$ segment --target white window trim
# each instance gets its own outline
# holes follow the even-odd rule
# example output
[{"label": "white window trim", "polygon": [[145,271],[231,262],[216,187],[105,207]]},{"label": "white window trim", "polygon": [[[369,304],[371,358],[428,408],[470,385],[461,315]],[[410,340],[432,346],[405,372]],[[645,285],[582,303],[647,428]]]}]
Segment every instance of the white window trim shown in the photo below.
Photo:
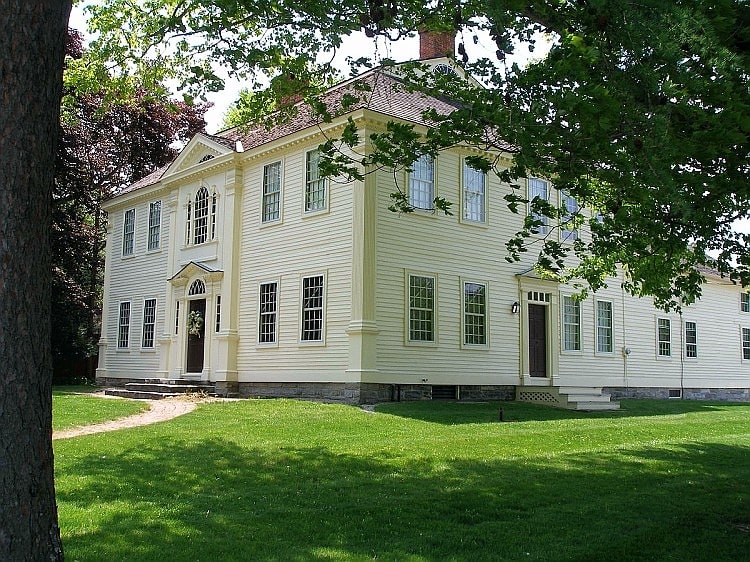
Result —
[{"label": "white window trim", "polygon": [[746,314],[750,313],[750,308],[747,310],[743,310],[743,297],[744,295],[748,295],[748,302],[750,307],[750,291],[744,291],[739,294],[739,309],[742,314]]},{"label": "white window trim", "polygon": [[[161,251],[162,245],[162,236],[163,214],[163,204],[162,200],[157,200],[149,203],[147,234],[147,252],[152,253]],[[159,212],[158,235],[158,242],[154,248],[150,247],[151,241],[151,232],[153,228],[157,228],[152,223],[152,206],[158,203],[159,205]]]},{"label": "white window trim", "polygon": [[439,196],[438,191],[438,158],[427,155],[420,155],[420,157],[415,159],[412,163],[416,162],[423,156],[428,157],[432,159],[432,200],[429,202],[430,208],[414,207],[412,203],[412,198],[411,177],[413,172],[405,169],[405,180],[407,200],[408,204],[413,207],[414,212],[413,215],[437,217],[434,207],[434,200]]},{"label": "white window trim", "polygon": [[[141,351],[148,352],[155,352],[156,349],[157,333],[156,329],[158,317],[158,300],[155,296],[151,298],[144,298],[142,303],[141,332],[141,336],[140,345]],[[145,330],[146,324],[145,322],[146,302],[151,300],[155,301],[154,302],[153,345],[151,346],[144,346],[143,344],[145,336]]]},{"label": "white window trim", "polygon": [[[545,179],[533,176],[529,176],[526,181],[527,187],[527,198],[529,202],[527,205],[527,214],[533,215],[531,204],[532,197],[531,193],[532,185],[531,187],[532,180],[540,181],[546,183],[546,201],[552,203],[552,185],[550,181]],[[539,216],[546,222],[537,232],[531,231],[532,236],[537,236],[541,238],[548,236],[552,227],[550,223],[551,219],[543,215]]]},{"label": "white window trim", "polygon": [[325,198],[324,205],[322,208],[309,210],[307,208],[307,190],[309,185],[308,180],[308,158],[310,153],[316,152],[320,153],[318,147],[304,152],[303,159],[304,178],[303,179],[303,198],[302,205],[303,217],[309,217],[328,213],[330,210],[330,185],[329,178],[319,178],[323,181]]},{"label": "white window trim", "polygon": [[[471,278],[466,278],[462,277],[459,279],[460,283],[461,321],[461,349],[484,350],[490,349],[490,323],[489,312],[490,308],[489,297],[489,283],[486,281],[482,281]],[[466,295],[465,288],[465,284],[477,284],[484,286],[484,328],[485,344],[480,344],[466,343],[466,327],[465,323],[466,315],[466,303],[465,299]]]},{"label": "white window trim", "polygon": [[[583,354],[584,347],[583,336],[583,320],[584,316],[583,312],[582,301],[575,301],[573,293],[561,293],[559,306],[560,310],[560,349],[562,354],[569,355],[579,355]],[[569,298],[578,304],[578,337],[579,349],[565,349],[565,299]]]},{"label": "white window trim", "polygon": [[[210,242],[211,214],[211,193],[209,190],[208,186],[201,184],[196,191],[193,198],[192,217],[192,233],[189,245],[192,246],[201,246]],[[201,216],[201,220],[205,220],[205,226],[201,229],[205,231],[204,240],[200,242],[196,241],[198,229],[198,194],[205,189],[206,197],[205,216]]]},{"label": "white window trim", "polygon": [[[256,345],[263,348],[278,347],[279,345],[280,306],[281,284],[279,278],[260,280],[257,287],[257,313],[256,336]],[[274,342],[264,342],[260,341],[261,329],[261,289],[263,285],[271,284],[276,283],[276,306],[275,315],[274,338]],[[300,279],[300,289],[302,286],[302,282]],[[301,314],[301,302],[300,304],[300,316]],[[301,328],[300,330],[300,338],[301,336]],[[300,320],[301,323],[301,315]]]},{"label": "white window trim", "polygon": [[[327,302],[328,280],[327,270],[302,274],[299,277],[299,304],[298,309],[299,317],[297,326],[298,334],[298,342],[300,346],[307,347],[321,347],[326,346],[326,340],[328,319],[327,314]],[[304,279],[322,276],[323,280],[322,309],[321,340],[302,340],[304,313],[303,315],[304,295]],[[277,324],[278,322],[278,313],[277,311]]]},{"label": "white window trim", "polygon": [[[409,270],[405,270],[404,275],[404,342],[406,346],[421,347],[439,347],[439,318],[438,314],[439,308],[438,299],[439,279],[437,274],[425,271]],[[433,278],[433,341],[410,340],[410,276],[425,277]]]},{"label": "white window trim", "polygon": [[573,214],[580,212],[580,203],[571,195],[561,190],[559,194],[560,198],[560,205],[566,204],[568,199],[571,199],[575,204],[575,211],[572,213],[568,212],[561,220],[559,224],[559,236],[560,242],[573,245],[577,239],[578,241],[581,236],[581,228],[567,229],[564,222],[571,219]]},{"label": "white window trim", "polygon": [[[125,352],[130,351],[132,339],[133,312],[132,301],[128,300],[118,301],[117,311],[116,336],[116,350],[120,352]],[[128,323],[128,337],[127,346],[120,346],[121,311],[123,303],[129,304]]]},{"label": "white window trim", "polygon": [[743,330],[750,330],[750,325],[741,325],[739,330],[740,334],[740,359],[743,364],[750,364],[750,359],[745,359],[744,354],[744,343]]},{"label": "white window trim", "polygon": [[[137,216],[137,212],[135,207],[123,211],[122,238],[121,250],[120,254],[122,258],[130,258],[135,256],[136,228]],[[125,254],[125,244],[126,230],[125,232],[127,214],[132,211],[133,223],[131,235],[132,237],[132,242],[131,251]]]},{"label": "white window trim", "polygon": [[467,163],[465,158],[461,158],[460,183],[460,222],[474,226],[487,227],[489,222],[488,215],[488,189],[489,177],[487,173],[479,171],[484,179],[483,207],[484,213],[484,220],[476,220],[466,217],[466,178],[465,176],[467,167],[473,169]]},{"label": "white window trim", "polygon": [[[671,360],[674,355],[674,339],[672,333],[672,319],[668,317],[664,316],[655,316],[655,338],[656,344],[655,353],[657,360]],[[659,345],[661,340],[659,338],[659,320],[667,320],[669,323],[669,333],[670,337],[669,341],[670,347],[670,355],[661,355]]]},{"label": "white window trim", "polygon": [[[600,299],[594,299],[594,354],[606,357],[611,357],[615,356],[616,342],[615,315],[615,310],[614,301],[611,299]],[[598,302],[606,302],[610,304],[611,316],[611,328],[612,351],[603,351],[599,349],[599,338],[598,309]]]},{"label": "white window trim", "polygon": [[[698,331],[698,321],[693,319],[683,319],[683,335],[682,333],[684,347],[683,352],[684,360],[693,362],[696,361],[700,358],[700,339]],[[695,333],[696,339],[695,343],[696,351],[696,356],[692,357],[688,356],[687,351],[688,342],[687,339],[687,323],[691,323],[695,324]]]},{"label": "white window trim", "polygon": [[[260,180],[260,211],[259,215],[261,227],[282,224],[284,216],[284,187],[285,167],[283,158],[266,162],[260,166],[261,177]],[[279,164],[279,217],[275,219],[264,220],[265,206],[265,172],[267,167]]]}]

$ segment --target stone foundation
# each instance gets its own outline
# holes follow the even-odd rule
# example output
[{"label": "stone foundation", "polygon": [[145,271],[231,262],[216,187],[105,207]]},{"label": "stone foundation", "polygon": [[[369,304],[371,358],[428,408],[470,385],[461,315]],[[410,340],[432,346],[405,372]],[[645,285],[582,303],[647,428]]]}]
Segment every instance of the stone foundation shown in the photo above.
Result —
[{"label": "stone foundation", "polygon": [[[432,385],[416,384],[390,384],[362,383],[360,396],[361,403],[372,404],[382,402],[399,401],[432,400]],[[511,385],[458,385],[458,396],[460,401],[511,401],[515,399],[515,386]]]},{"label": "stone foundation", "polygon": [[112,387],[117,388],[122,387],[124,388],[126,384],[131,383],[143,383],[146,378],[130,378],[108,377],[96,377],[95,382],[98,387]]},{"label": "stone foundation", "polygon": [[239,396],[238,383],[237,381],[217,381],[214,383],[215,387],[215,391],[218,396],[227,397],[235,397]]},{"label": "stone foundation", "polygon": [[676,395],[681,389],[681,397],[690,400],[705,400],[750,402],[750,388],[734,389],[674,388],[627,387],[607,387],[602,390],[607,393],[611,394],[612,399],[626,399],[630,398],[649,399],[675,399],[680,397],[680,396],[670,396],[670,391]]},{"label": "stone foundation", "polygon": [[276,382],[238,382],[238,393],[240,398],[285,398],[351,404],[360,404],[360,383],[313,383],[291,382],[280,383]]}]

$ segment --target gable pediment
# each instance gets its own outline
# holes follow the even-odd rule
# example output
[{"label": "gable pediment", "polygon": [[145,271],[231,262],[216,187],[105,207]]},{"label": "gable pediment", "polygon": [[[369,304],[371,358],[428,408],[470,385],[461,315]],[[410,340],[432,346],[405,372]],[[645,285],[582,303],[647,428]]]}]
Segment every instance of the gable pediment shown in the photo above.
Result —
[{"label": "gable pediment", "polygon": [[204,163],[208,162],[217,157],[233,152],[232,150],[201,134],[196,134],[167,169],[162,177],[167,177]]},{"label": "gable pediment", "polygon": [[191,261],[184,266],[168,280],[174,285],[184,285],[192,279],[200,278],[209,281],[213,281],[220,280],[223,276],[223,271],[212,268],[202,263]]}]

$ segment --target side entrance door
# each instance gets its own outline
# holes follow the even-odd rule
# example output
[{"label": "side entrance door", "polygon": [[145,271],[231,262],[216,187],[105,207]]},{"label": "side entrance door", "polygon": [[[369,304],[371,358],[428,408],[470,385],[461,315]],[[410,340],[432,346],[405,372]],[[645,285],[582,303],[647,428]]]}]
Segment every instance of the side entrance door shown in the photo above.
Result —
[{"label": "side entrance door", "polygon": [[186,371],[188,373],[198,373],[202,372],[204,364],[204,350],[206,318],[205,312],[206,310],[206,300],[203,299],[189,301],[189,314],[195,313],[200,315],[203,320],[199,333],[195,334],[188,333]]},{"label": "side entrance door", "polygon": [[529,373],[531,377],[547,377],[546,344],[546,315],[547,307],[542,305],[528,303],[529,349]]}]

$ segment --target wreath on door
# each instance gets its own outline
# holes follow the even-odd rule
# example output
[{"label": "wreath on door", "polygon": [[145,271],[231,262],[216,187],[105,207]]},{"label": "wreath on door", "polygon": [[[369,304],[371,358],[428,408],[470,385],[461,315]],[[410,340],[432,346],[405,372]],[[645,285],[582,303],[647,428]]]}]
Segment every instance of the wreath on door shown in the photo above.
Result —
[{"label": "wreath on door", "polygon": [[188,316],[187,323],[187,329],[189,334],[200,337],[202,328],[204,323],[203,317],[201,316],[200,312],[196,311],[191,311]]}]

